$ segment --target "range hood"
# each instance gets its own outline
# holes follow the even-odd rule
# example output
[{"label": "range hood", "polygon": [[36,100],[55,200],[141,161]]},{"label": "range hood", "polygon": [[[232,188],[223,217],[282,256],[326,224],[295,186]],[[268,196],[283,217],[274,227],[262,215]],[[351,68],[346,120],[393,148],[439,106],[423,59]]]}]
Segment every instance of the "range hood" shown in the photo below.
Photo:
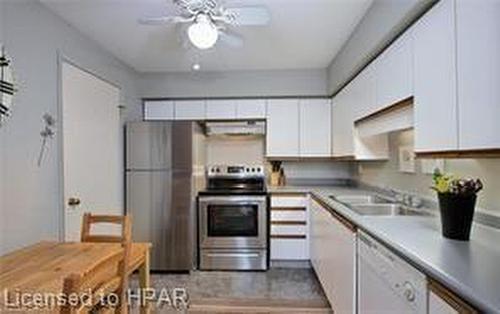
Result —
[{"label": "range hood", "polygon": [[207,136],[216,135],[235,135],[233,136],[242,135],[265,135],[266,131],[266,125],[264,121],[223,121],[219,122],[204,122],[205,133]]}]

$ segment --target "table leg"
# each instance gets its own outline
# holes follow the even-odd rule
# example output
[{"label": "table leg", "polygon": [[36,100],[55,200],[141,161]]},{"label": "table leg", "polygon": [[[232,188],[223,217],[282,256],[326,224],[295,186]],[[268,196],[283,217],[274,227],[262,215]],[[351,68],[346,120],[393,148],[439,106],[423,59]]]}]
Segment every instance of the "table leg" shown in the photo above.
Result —
[{"label": "table leg", "polygon": [[[151,287],[150,280],[150,258],[149,249],[145,254],[144,262],[143,263],[139,268],[139,281],[140,287],[142,291],[146,291],[143,289],[147,289]],[[140,312],[142,314],[148,314],[150,313],[150,309],[149,304],[146,303],[141,307]]]}]

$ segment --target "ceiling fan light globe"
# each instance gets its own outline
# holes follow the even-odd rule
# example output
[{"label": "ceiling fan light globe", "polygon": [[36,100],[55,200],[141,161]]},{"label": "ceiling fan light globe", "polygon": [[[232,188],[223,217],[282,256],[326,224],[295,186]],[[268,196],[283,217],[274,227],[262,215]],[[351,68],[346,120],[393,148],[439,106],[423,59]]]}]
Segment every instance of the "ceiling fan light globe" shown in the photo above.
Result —
[{"label": "ceiling fan light globe", "polygon": [[188,31],[188,36],[190,40],[193,45],[200,49],[208,49],[214,46],[217,41],[219,36],[218,31],[211,21],[205,16],[203,17],[200,15],[196,22],[189,26]]}]

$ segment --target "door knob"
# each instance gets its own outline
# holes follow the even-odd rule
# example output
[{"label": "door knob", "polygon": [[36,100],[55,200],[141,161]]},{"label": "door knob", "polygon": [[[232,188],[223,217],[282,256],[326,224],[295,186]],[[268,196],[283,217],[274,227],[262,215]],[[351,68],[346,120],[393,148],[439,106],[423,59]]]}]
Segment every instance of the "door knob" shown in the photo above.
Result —
[{"label": "door knob", "polygon": [[81,201],[79,198],[74,197],[70,197],[68,200],[68,205],[71,206],[76,206],[80,205]]}]

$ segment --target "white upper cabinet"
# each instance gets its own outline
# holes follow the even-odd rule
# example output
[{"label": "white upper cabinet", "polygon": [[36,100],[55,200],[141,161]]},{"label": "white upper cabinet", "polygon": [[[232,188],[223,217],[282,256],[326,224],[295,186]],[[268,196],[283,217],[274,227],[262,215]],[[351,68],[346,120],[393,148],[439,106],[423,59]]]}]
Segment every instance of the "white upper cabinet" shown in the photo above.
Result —
[{"label": "white upper cabinet", "polygon": [[206,108],[204,100],[182,100],[178,101],[175,101],[175,120],[204,120],[206,117]]},{"label": "white upper cabinet", "polygon": [[273,99],[268,101],[267,110],[267,138],[266,143],[267,147],[266,152],[267,157],[299,157],[299,99]]},{"label": "white upper cabinet", "polygon": [[331,119],[332,115],[331,110],[331,101],[328,99],[302,99],[300,102],[300,137],[299,141],[300,145],[300,157],[327,157],[331,156]]},{"label": "white upper cabinet", "polygon": [[206,105],[206,119],[211,120],[235,120],[237,117],[237,100],[232,99],[230,100],[207,100]]},{"label": "white upper cabinet", "polygon": [[154,101],[144,101],[143,108],[144,120],[148,121],[149,120],[174,120],[174,101],[164,101],[156,100]]},{"label": "white upper cabinet", "polygon": [[456,5],[457,19],[457,48],[458,80],[459,146],[461,150],[500,148],[500,11],[500,1],[491,0],[475,1],[457,1]]},{"label": "white upper cabinet", "polygon": [[414,86],[415,152],[433,152],[453,150],[458,150],[457,101],[455,31],[455,21],[454,8],[455,4],[453,0],[441,0],[432,9],[417,22],[413,30],[414,42]]},{"label": "white upper cabinet", "polygon": [[376,88],[375,79],[377,62],[375,61],[366,67],[349,85],[352,101],[354,120],[359,119],[379,110],[376,105]]},{"label": "white upper cabinet", "polygon": [[348,85],[335,96],[332,101],[332,155],[335,157],[354,157],[354,136],[353,132],[354,126],[353,124],[354,120],[354,115],[353,108],[349,99],[353,97],[350,92],[350,85]]},{"label": "white upper cabinet", "polygon": [[383,53],[376,62],[376,111],[410,97],[413,95],[413,39],[412,30],[406,32],[389,47]]},{"label": "white upper cabinet", "polygon": [[237,101],[237,111],[236,109],[238,119],[266,119],[266,99],[241,99]]}]

